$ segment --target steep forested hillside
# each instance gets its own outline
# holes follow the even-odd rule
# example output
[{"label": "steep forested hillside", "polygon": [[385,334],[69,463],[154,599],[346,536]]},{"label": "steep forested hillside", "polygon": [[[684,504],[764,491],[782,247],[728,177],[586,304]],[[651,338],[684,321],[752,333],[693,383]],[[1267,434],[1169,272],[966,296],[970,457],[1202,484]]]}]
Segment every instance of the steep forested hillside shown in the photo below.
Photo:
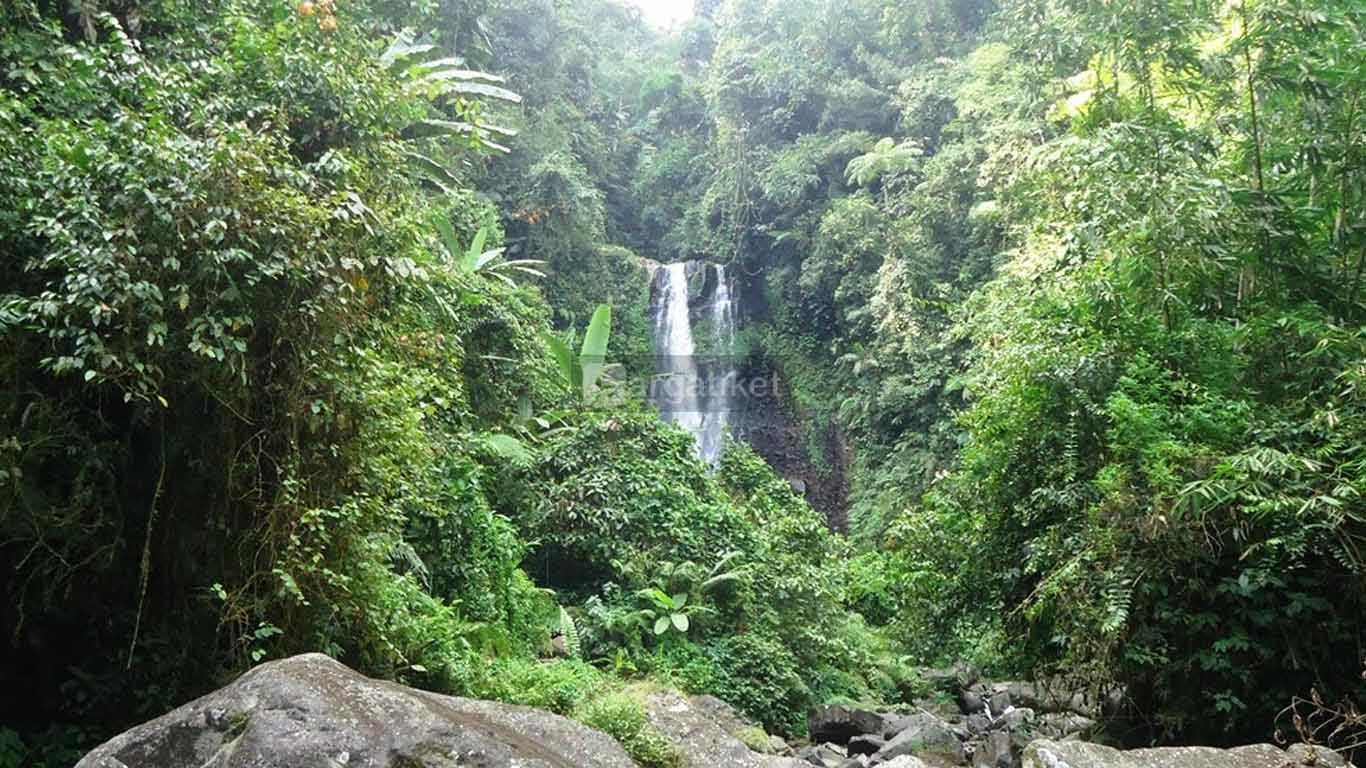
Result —
[{"label": "steep forested hillside", "polygon": [[[1124,692],[1116,740],[1228,742],[1267,737],[1282,706],[1316,688],[1325,702],[1362,695],[1366,444],[1366,10],[1354,0],[1094,3],[1066,0],[737,0],[701,2],[683,27],[660,32],[615,0],[249,0],[4,1],[0,8],[0,484],[0,765],[63,766],[112,733],[200,694],[262,660],[318,649],[368,673],[429,689],[541,706],[605,729],[645,766],[680,761],[640,714],[638,681],[718,694],[776,733],[800,734],[812,704],[851,700],[909,704],[927,691],[915,668],[958,664]],[[807,463],[840,478],[849,530],[839,533],[755,451],[737,441],[711,468],[641,394],[651,360],[651,274],[661,262],[725,264],[746,300],[739,365],[775,374]]]}]

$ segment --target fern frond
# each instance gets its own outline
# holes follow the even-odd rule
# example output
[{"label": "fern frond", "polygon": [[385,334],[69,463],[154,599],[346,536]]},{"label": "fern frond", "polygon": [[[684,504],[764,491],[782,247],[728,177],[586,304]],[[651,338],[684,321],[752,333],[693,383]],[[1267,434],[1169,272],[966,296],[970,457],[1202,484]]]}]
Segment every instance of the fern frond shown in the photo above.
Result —
[{"label": "fern frond", "polygon": [[489,452],[498,458],[520,467],[530,466],[535,460],[534,454],[524,443],[515,437],[502,433],[491,433],[484,436],[483,442]]},{"label": "fern frond", "polygon": [[566,650],[571,658],[581,658],[581,648],[578,630],[572,617],[562,605],[560,611],[560,631],[565,640]]}]

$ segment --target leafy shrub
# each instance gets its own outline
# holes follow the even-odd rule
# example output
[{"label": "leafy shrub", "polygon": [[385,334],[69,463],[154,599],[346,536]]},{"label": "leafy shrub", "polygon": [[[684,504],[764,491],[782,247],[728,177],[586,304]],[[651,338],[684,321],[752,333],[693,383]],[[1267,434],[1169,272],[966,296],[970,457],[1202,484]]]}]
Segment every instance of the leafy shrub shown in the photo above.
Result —
[{"label": "leafy shrub", "polygon": [[23,741],[15,731],[9,728],[0,728],[0,768],[19,768],[23,763],[26,751]]},{"label": "leafy shrub", "polygon": [[724,553],[727,540],[742,538],[744,524],[694,454],[690,436],[660,423],[655,414],[627,407],[609,414],[587,413],[548,442],[539,465],[533,469],[532,484],[538,489],[537,509],[523,513],[520,520],[524,537],[541,542],[538,550],[532,553],[530,570],[549,579],[551,585],[579,589],[621,579],[626,563],[656,559],[705,562]]},{"label": "leafy shrub", "polygon": [[896,617],[898,603],[895,592],[897,575],[893,570],[888,556],[880,552],[873,551],[861,553],[849,561],[844,582],[846,586],[846,604],[873,625],[886,625]]},{"label": "leafy shrub", "polygon": [[582,594],[589,593],[583,613],[583,648],[617,669],[648,671],[689,691],[715,693],[781,733],[801,729],[809,703],[826,694],[865,698],[895,683],[869,684],[877,644],[867,632],[851,631],[840,591],[839,544],[818,515],[748,447],[736,444],[726,451],[714,476],[697,460],[689,437],[653,417],[627,409],[608,415],[594,414],[558,436],[532,474],[543,499],[538,517],[522,517],[523,536],[542,542],[528,569]]},{"label": "leafy shrub", "polygon": [[613,737],[642,768],[680,768],[685,764],[682,752],[656,730],[650,724],[643,704],[626,692],[617,692],[597,697],[577,709],[574,714],[575,718]]},{"label": "leafy shrub", "polygon": [[804,732],[807,711],[814,702],[793,653],[776,639],[752,634],[739,634],[722,639],[706,648],[714,661],[716,675],[710,691],[758,720],[768,729],[784,734],[800,734]]},{"label": "leafy shrub", "polygon": [[492,661],[473,681],[466,695],[540,708],[571,717],[600,730],[617,740],[632,758],[645,768],[677,768],[682,765],[681,753],[649,724],[644,705],[629,690],[623,690],[621,682],[579,660],[539,661],[520,658]]},{"label": "leafy shrub", "polygon": [[0,765],[4,768],[65,768],[74,764],[99,742],[101,735],[85,727],[65,725],[51,725],[32,734],[25,742],[16,731],[9,728],[0,728]]},{"label": "leafy shrub", "polygon": [[766,753],[770,751],[770,737],[762,727],[756,726],[747,726],[732,734],[753,752]]},{"label": "leafy shrub", "polygon": [[577,660],[543,661],[521,658],[509,658],[492,661],[472,683],[467,695],[546,709],[558,714],[569,715],[578,707],[601,693],[608,684],[604,674],[587,663]]},{"label": "leafy shrub", "polygon": [[713,692],[717,690],[718,669],[714,658],[705,646],[695,643],[680,643],[662,647],[649,659],[651,674],[665,684],[677,687],[685,691],[697,693]]}]

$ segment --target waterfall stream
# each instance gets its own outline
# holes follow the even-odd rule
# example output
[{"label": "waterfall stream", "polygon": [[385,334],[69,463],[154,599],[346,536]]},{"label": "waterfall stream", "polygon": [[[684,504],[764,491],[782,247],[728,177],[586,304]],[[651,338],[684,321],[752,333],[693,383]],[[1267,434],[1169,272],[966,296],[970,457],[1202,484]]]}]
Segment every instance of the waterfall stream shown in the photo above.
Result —
[{"label": "waterfall stream", "polygon": [[652,398],[664,420],[674,422],[693,435],[699,456],[713,466],[718,459],[731,422],[736,376],[733,359],[737,312],[725,266],[711,266],[716,280],[708,316],[710,332],[706,338],[707,355],[698,357],[689,310],[687,262],[664,265],[657,271],[653,320],[657,378],[652,390]]},{"label": "waterfall stream", "polygon": [[658,285],[653,321],[657,380],[652,389],[653,399],[664,420],[674,422],[698,439],[702,432],[703,417],[698,389],[699,377],[689,315],[686,263],[668,264],[657,271],[656,278]]},{"label": "waterfall stream", "polygon": [[735,309],[724,265],[719,265],[715,267],[717,281],[712,303],[711,322],[712,340],[706,366],[707,398],[701,433],[698,438],[700,456],[710,464],[715,464],[719,457],[730,420],[736,375],[733,362],[735,327]]}]

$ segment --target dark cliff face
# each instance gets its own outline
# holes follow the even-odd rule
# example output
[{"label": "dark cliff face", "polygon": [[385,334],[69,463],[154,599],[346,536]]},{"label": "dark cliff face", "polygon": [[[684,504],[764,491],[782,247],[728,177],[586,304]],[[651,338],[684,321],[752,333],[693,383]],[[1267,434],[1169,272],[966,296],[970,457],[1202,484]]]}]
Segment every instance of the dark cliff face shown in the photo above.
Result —
[{"label": "dark cliff face", "polygon": [[[688,305],[690,320],[695,324],[708,312],[716,291],[716,281],[715,271],[708,262],[696,260],[686,263],[684,271],[687,281]],[[648,262],[646,267],[649,281],[649,303],[647,310],[652,316],[661,300],[661,286],[656,272],[665,266],[657,262]]]},{"label": "dark cliff face", "polygon": [[[743,358],[737,361],[739,391],[745,396],[737,398],[734,420],[736,436],[752,446],[761,456],[823,515],[832,529],[842,531],[847,529],[848,495],[848,472],[851,460],[848,443],[837,424],[816,425],[792,396],[779,365],[759,347],[739,350]],[[761,277],[735,273],[741,328],[762,321],[766,313]]]},{"label": "dark cliff face", "polygon": [[745,398],[736,419],[738,436],[750,445],[818,511],[822,513],[833,530],[847,530],[848,500],[847,473],[850,461],[848,445],[840,429],[834,423],[821,429],[808,424],[797,404],[790,396],[780,372],[760,360],[740,372],[742,389],[749,391],[767,390],[766,396]]}]

